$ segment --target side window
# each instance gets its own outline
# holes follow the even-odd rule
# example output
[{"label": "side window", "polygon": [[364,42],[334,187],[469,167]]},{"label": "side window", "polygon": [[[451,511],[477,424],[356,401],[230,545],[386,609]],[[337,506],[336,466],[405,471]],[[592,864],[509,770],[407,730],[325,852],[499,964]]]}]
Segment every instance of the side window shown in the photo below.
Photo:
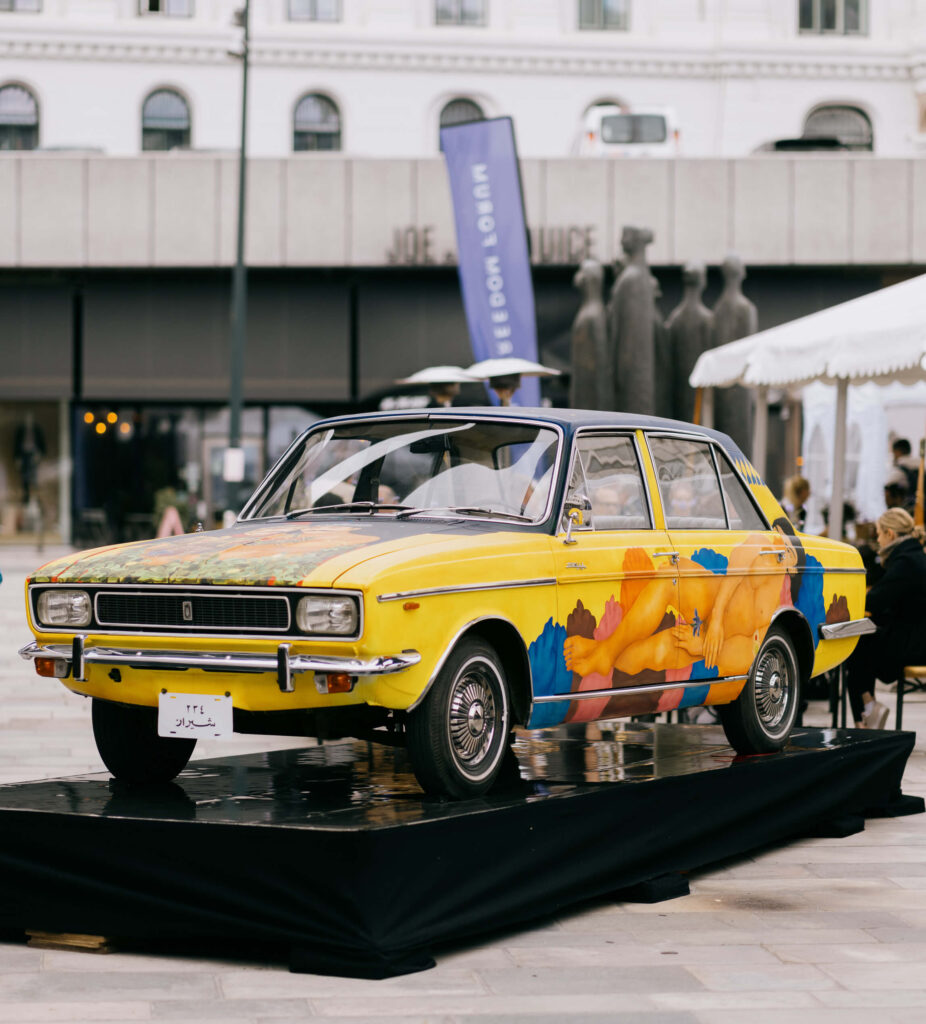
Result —
[{"label": "side window", "polygon": [[643,480],[632,439],[627,436],[607,436],[596,435],[579,438],[576,466],[569,490],[581,491],[583,486],[592,506],[590,527],[595,530],[649,529],[651,525],[647,505]]},{"label": "side window", "polygon": [[727,525],[724,504],[717,475],[708,443],[656,436],[649,438],[649,447],[652,455],[668,529],[725,529]]},{"label": "side window", "polygon": [[723,493],[725,498],[730,528],[734,530],[767,530],[768,526],[762,519],[751,500],[742,481],[736,474],[725,455],[715,448],[719,466]]}]

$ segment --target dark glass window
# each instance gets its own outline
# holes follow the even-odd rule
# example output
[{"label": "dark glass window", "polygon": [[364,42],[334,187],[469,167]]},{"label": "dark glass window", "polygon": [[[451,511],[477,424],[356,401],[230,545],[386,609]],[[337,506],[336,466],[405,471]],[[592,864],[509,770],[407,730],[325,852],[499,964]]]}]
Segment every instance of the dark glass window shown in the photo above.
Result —
[{"label": "dark glass window", "polygon": [[715,448],[722,486],[729,522],[730,530],[766,530],[768,527],[756,509],[742,480],[738,477],[724,454]]},{"label": "dark glass window", "polygon": [[139,0],[139,12],[144,15],[153,14],[169,17],[192,17],[194,13],[194,0]]},{"label": "dark glass window", "polygon": [[864,112],[855,107],[840,105],[832,105],[818,108],[807,117],[803,133],[803,138],[820,138],[835,139],[846,148],[859,151],[871,151],[873,147],[873,132],[870,120]]},{"label": "dark glass window", "polygon": [[288,0],[288,10],[289,20],[300,21],[336,22],[341,20],[340,0]]},{"label": "dark glass window", "polygon": [[860,34],[867,34],[867,0],[798,0],[798,27],[801,32],[810,33]]},{"label": "dark glass window", "polygon": [[603,142],[611,144],[633,143],[650,144],[665,142],[667,137],[667,125],[665,116],[654,114],[617,114],[603,117],[601,121],[601,138]]},{"label": "dark glass window", "polygon": [[582,527],[597,530],[649,529],[651,525],[642,474],[632,439],[626,436],[594,435],[581,437],[577,443],[577,454],[567,498],[587,497],[593,508]]},{"label": "dark glass window", "polygon": [[139,11],[143,14],[157,14],[169,17],[192,17],[194,13],[194,0],[139,0]]},{"label": "dark glass window", "polygon": [[341,149],[341,121],[337,106],[328,98],[319,94],[310,94],[303,97],[297,105],[294,116],[293,150],[297,152],[304,151],[337,151]]},{"label": "dark glass window", "polygon": [[185,99],[173,90],[164,89],[152,92],[144,102],[142,114],[142,149],[146,151],[165,151],[175,149],[190,148],[191,124],[189,108]]},{"label": "dark glass window", "polygon": [[440,127],[446,127],[467,122],[484,119],[484,113],[481,107],[474,101],[464,98],[457,98],[446,104],[441,111],[440,118]]},{"label": "dark glass window", "polygon": [[435,0],[435,21],[437,25],[485,26],[487,19],[487,0]]},{"label": "dark glass window", "polygon": [[668,529],[725,529],[727,524],[724,500],[709,447],[706,443],[657,436],[648,438]]},{"label": "dark glass window", "polygon": [[5,85],[0,88],[0,150],[31,150],[37,148],[39,122],[37,101],[30,91],[20,85]]},{"label": "dark glass window", "polygon": [[582,30],[616,30],[625,31],[629,29],[630,11],[630,0],[578,0],[578,27]]}]

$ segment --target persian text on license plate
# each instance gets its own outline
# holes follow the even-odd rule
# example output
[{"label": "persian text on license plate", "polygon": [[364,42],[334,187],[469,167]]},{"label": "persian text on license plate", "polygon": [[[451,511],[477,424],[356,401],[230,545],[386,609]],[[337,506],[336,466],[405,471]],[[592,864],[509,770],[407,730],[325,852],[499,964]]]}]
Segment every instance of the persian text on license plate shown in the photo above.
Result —
[{"label": "persian text on license plate", "polygon": [[232,698],[227,696],[163,692],[159,694],[158,719],[158,734],[163,737],[218,738],[233,735],[233,715]]}]

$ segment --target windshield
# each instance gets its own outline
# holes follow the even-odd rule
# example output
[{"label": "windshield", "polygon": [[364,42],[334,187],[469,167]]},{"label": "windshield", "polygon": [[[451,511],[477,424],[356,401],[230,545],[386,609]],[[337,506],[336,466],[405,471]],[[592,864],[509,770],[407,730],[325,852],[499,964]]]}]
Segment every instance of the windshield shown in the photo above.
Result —
[{"label": "windshield", "polygon": [[393,515],[402,518],[428,512],[438,515],[496,516],[537,523],[546,517],[550,498],[560,435],[551,428],[514,422],[423,418],[347,423],[313,430],[295,445],[241,518],[250,519],[280,516],[298,517],[324,513]]},{"label": "windshield", "polygon": [[667,137],[666,119],[663,115],[643,114],[617,114],[603,117],[601,121],[601,137],[603,142],[610,144],[629,144],[633,143],[652,144],[665,142]]}]

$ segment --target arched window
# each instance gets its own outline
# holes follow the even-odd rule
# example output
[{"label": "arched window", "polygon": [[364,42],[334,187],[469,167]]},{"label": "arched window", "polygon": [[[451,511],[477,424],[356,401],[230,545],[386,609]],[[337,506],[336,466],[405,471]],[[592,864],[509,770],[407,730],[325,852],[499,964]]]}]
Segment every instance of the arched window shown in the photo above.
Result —
[{"label": "arched window", "polygon": [[849,149],[871,151],[873,147],[873,133],[870,120],[863,111],[855,107],[844,105],[830,105],[819,107],[810,113],[805,122],[803,136],[811,138],[835,138]]},{"label": "arched window", "polygon": [[467,122],[484,119],[485,115],[481,107],[475,101],[465,98],[456,98],[447,103],[441,110],[439,123],[441,128]]},{"label": "arched window", "polygon": [[293,151],[339,151],[341,147],[341,124],[339,111],[334,102],[321,94],[308,94],[301,99],[296,107],[294,116]]},{"label": "arched window", "polygon": [[37,101],[31,92],[23,86],[10,84],[0,87],[0,150],[32,150],[38,146],[38,134],[39,122]]},{"label": "arched window", "polygon": [[185,99],[178,93],[172,90],[162,89],[150,94],[144,102],[142,113],[142,149],[146,151],[166,151],[179,148],[190,148],[191,124],[189,107]]}]

